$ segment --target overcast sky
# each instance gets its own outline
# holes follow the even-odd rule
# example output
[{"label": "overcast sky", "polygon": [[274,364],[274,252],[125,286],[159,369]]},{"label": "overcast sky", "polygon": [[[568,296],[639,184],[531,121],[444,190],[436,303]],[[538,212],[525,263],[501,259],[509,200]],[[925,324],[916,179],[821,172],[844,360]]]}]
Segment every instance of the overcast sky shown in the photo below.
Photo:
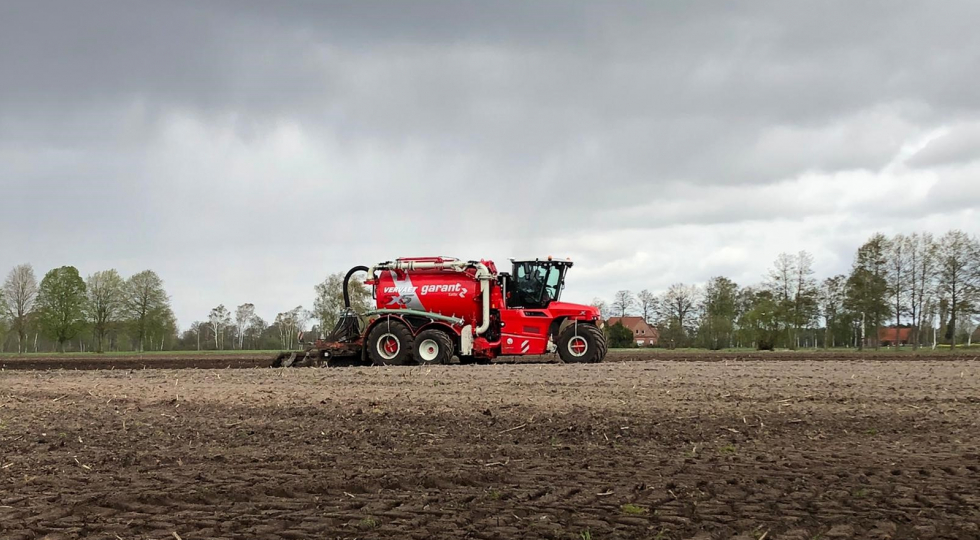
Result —
[{"label": "overcast sky", "polygon": [[980,229],[980,2],[580,2],[184,2],[10,1],[0,4],[0,274],[29,261],[40,276],[53,267],[74,264],[83,275],[114,267],[126,276],[149,267],[163,277],[182,329],[215,306],[253,302],[266,320],[297,305],[312,306],[314,285],[330,273],[401,256],[444,254],[469,259],[555,255],[575,260],[564,299],[586,303],[621,289],[661,291],[674,282],[699,282],[723,274],[744,285],[758,283],[778,253],[809,250],[820,278],[849,269],[856,247],[873,233]]}]

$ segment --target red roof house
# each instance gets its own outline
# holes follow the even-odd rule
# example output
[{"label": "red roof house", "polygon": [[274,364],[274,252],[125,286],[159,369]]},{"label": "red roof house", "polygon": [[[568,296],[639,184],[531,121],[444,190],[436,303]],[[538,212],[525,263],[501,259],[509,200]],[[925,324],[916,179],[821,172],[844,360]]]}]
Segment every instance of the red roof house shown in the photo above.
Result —
[{"label": "red roof house", "polygon": [[896,342],[900,345],[908,345],[911,341],[911,328],[903,327],[886,327],[879,329],[878,340],[881,346],[889,346],[894,345]]},{"label": "red roof house", "polygon": [[620,323],[633,333],[635,342],[639,346],[652,346],[656,344],[659,338],[659,334],[656,328],[647,323],[642,317],[634,316],[629,316],[625,317],[611,317],[606,324],[611,326]]}]

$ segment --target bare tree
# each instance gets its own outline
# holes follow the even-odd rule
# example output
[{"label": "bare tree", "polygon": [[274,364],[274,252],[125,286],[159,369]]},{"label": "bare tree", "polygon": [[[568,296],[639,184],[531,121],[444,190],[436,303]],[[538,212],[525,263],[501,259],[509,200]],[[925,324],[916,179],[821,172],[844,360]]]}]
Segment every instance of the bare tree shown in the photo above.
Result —
[{"label": "bare tree", "polygon": [[645,289],[638,293],[637,298],[641,315],[644,321],[648,323],[652,322],[657,310],[657,296]]},{"label": "bare tree", "polygon": [[305,332],[308,322],[315,316],[310,311],[305,309],[301,306],[298,306],[290,312],[295,325],[294,332],[298,335]]},{"label": "bare tree", "polygon": [[292,322],[290,320],[289,312],[279,312],[274,319],[274,324],[279,332],[281,348],[286,349],[292,349],[293,335],[291,330],[293,326]]},{"label": "bare tree", "polygon": [[817,301],[818,292],[817,283],[813,276],[813,257],[806,251],[801,251],[796,255],[793,294],[793,312],[792,321],[794,328],[793,344],[798,348],[800,332],[803,328],[809,328],[816,318],[818,310]]},{"label": "bare tree", "polygon": [[807,251],[801,251],[795,255],[780,253],[767,277],[766,288],[772,295],[776,303],[776,320],[781,332],[785,337],[787,346],[794,348],[799,346],[800,335],[802,328],[809,328],[818,316],[818,292],[817,283],[813,276],[813,258]]},{"label": "bare tree", "polygon": [[887,247],[887,260],[886,279],[896,322],[896,332],[893,344],[896,350],[899,346],[898,329],[901,325],[902,314],[908,311],[907,307],[908,301],[907,296],[910,289],[909,281],[910,265],[909,261],[911,248],[908,237],[898,234],[889,241]]},{"label": "bare tree", "polygon": [[287,312],[277,314],[274,323],[279,331],[282,347],[286,349],[292,349],[294,344],[297,342],[299,333],[302,331],[309,317],[309,313],[300,306],[297,307]]},{"label": "bare tree", "polygon": [[97,352],[104,353],[104,343],[111,327],[121,319],[124,308],[124,297],[123,290],[125,283],[116,270],[109,270],[96,272],[87,278],[86,286],[87,302],[86,311],[89,322],[92,326],[97,343]]},{"label": "bare tree", "polygon": [[976,239],[959,230],[953,230],[945,234],[939,241],[940,288],[949,303],[949,321],[947,326],[946,335],[950,340],[951,347],[955,348],[956,340],[957,317],[963,314],[968,314],[976,298],[980,284],[980,246]]},{"label": "bare tree", "polygon": [[825,321],[825,331],[824,348],[832,347],[836,346],[835,336],[833,329],[844,310],[844,303],[846,295],[846,290],[847,276],[843,275],[839,275],[825,279],[822,284],[819,297],[820,308]]},{"label": "bare tree", "polygon": [[9,273],[3,287],[3,298],[5,302],[4,308],[18,337],[18,352],[27,352],[27,336],[31,317],[34,311],[39,290],[38,285],[32,266],[28,263],[16,267]]},{"label": "bare tree", "polygon": [[[932,235],[928,233],[921,234],[915,233],[906,238],[906,252],[908,256],[909,298],[909,312],[911,316],[913,349],[917,349],[922,340],[921,333],[921,327],[926,317],[926,309],[931,303],[935,295],[937,272],[937,245]],[[928,317],[932,326],[931,317]]]},{"label": "bare tree", "polygon": [[608,319],[610,315],[609,311],[609,307],[605,300],[597,297],[593,299],[590,305],[596,308],[600,311],[600,317],[604,320]]},{"label": "bare tree", "polygon": [[698,301],[698,290],[696,286],[688,286],[681,283],[677,283],[670,286],[660,303],[662,310],[661,316],[669,323],[676,323],[679,328],[686,332],[692,324],[694,318],[693,313]]},{"label": "bare tree", "polygon": [[255,306],[251,303],[244,303],[236,308],[235,317],[238,345],[239,350],[243,350],[246,331],[251,323],[255,315]]},{"label": "bare tree", "polygon": [[223,304],[211,309],[208,319],[209,324],[213,333],[216,350],[224,350],[224,337],[226,328],[231,324],[231,314]]},{"label": "bare tree", "polygon": [[612,305],[613,313],[621,317],[625,317],[632,309],[636,305],[636,301],[631,291],[627,290],[620,290],[615,295]]},{"label": "bare tree", "polygon": [[788,302],[792,297],[794,284],[796,280],[797,268],[796,266],[797,260],[793,255],[786,253],[779,253],[772,269],[770,269],[766,286],[771,291],[780,299]]},{"label": "bare tree", "polygon": [[791,340],[790,329],[793,325],[795,307],[794,298],[794,291],[797,279],[797,260],[793,255],[786,253],[780,253],[769,272],[765,285],[766,289],[770,291],[776,303],[775,319],[779,327],[779,334],[785,336],[788,345]]}]

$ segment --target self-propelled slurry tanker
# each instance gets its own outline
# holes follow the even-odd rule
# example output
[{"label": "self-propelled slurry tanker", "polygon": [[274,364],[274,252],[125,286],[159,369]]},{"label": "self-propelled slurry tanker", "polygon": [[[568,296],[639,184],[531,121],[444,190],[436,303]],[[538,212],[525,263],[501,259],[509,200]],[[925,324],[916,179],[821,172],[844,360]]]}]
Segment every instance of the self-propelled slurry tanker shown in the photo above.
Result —
[{"label": "self-propelled slurry tanker", "polygon": [[[602,361],[607,351],[598,308],[559,301],[571,261],[547,259],[513,260],[512,273],[498,272],[492,261],[469,261],[440,257],[402,258],[368,267],[353,267],[344,278],[345,311],[334,329],[329,335],[310,344],[305,350],[281,353],[274,361],[274,367],[337,364],[403,365],[408,364],[445,364],[455,355],[461,363],[489,363],[492,359],[503,356],[539,355],[555,351],[565,363],[593,363]],[[361,272],[368,273],[364,283],[371,291],[375,306],[366,313],[356,313],[350,308],[349,283],[353,275]]]}]

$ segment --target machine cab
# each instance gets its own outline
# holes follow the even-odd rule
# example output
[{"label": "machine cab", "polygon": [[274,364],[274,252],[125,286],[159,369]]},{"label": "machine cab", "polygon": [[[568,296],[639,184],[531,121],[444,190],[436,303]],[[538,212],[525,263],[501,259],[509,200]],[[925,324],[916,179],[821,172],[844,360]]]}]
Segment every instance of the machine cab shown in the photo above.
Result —
[{"label": "machine cab", "polygon": [[506,276],[507,308],[535,308],[542,309],[547,308],[550,303],[558,300],[564,285],[565,271],[572,266],[572,262],[568,260],[560,261],[549,258],[545,260],[512,260],[514,270],[510,276]]}]

